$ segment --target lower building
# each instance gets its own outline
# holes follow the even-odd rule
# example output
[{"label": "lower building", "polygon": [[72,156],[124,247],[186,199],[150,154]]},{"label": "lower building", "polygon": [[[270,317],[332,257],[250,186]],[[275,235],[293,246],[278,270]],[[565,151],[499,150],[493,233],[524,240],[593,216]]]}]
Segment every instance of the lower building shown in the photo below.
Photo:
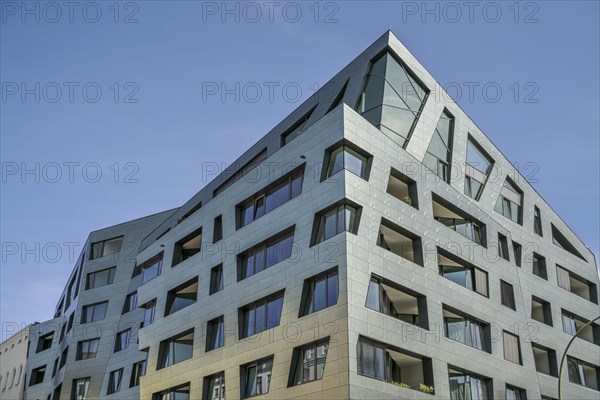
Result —
[{"label": "lower building", "polygon": [[[20,400],[25,398],[25,393],[27,374],[27,353],[30,331],[31,326],[27,326],[14,333],[10,337],[0,344],[0,399],[5,400]],[[5,331],[8,330],[8,324],[3,327]]]}]

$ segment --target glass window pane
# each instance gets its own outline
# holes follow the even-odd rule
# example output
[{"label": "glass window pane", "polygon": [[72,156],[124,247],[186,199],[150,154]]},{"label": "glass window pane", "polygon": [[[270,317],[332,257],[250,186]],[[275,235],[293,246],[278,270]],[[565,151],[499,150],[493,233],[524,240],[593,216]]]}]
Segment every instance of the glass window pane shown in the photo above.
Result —
[{"label": "glass window pane", "polygon": [[261,332],[265,330],[266,314],[266,306],[263,302],[262,304],[256,306],[255,311],[255,332]]},{"label": "glass window pane", "polygon": [[266,213],[267,213],[278,207],[286,202],[290,199],[290,186],[287,181],[285,184],[269,192],[266,197]]},{"label": "glass window pane", "polygon": [[337,233],[337,211],[335,211],[328,214],[327,214],[323,217],[325,222],[324,223],[324,233],[323,240],[326,240],[336,235]]},{"label": "glass window pane", "polygon": [[301,194],[303,181],[303,175],[301,174],[292,178],[291,187],[291,198],[293,198]]},{"label": "glass window pane", "polygon": [[356,175],[365,178],[366,161],[363,157],[354,151],[346,147],[345,149],[344,168],[350,172],[354,173]]},{"label": "glass window pane", "polygon": [[337,304],[338,292],[338,275],[336,272],[335,274],[328,277],[327,282],[327,306],[331,306]]},{"label": "glass window pane", "polygon": [[376,311],[380,311],[380,286],[377,281],[372,279],[369,284],[366,303],[366,307]]},{"label": "glass window pane", "polygon": [[314,312],[324,309],[326,306],[326,291],[327,287],[326,282],[326,278],[322,278],[315,282],[314,297],[313,301],[314,303]]},{"label": "glass window pane", "polygon": [[272,300],[268,302],[267,311],[267,329],[269,329],[277,326],[280,324],[280,320],[282,309],[283,301],[283,297],[277,298],[279,299]]},{"label": "glass window pane", "polygon": [[341,147],[331,153],[328,167],[327,171],[327,177],[330,177],[341,171],[344,167],[344,159],[343,148]]}]

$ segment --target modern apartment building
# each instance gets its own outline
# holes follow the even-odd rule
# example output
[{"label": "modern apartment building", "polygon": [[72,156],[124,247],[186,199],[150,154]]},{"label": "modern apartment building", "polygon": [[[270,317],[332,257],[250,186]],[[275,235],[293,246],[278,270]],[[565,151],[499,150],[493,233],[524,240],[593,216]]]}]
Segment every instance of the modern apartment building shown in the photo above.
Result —
[{"label": "modern apartment building", "polygon": [[[598,275],[593,254],[450,97],[391,32],[387,32],[183,206],[173,210],[92,233],[57,308],[55,318],[31,340],[29,358],[27,399],[114,399],[137,398],[157,400],[265,398],[376,399],[558,399],[559,364],[567,344],[584,325],[598,316]],[[564,399],[596,399],[600,388],[600,326],[594,323],[582,329],[568,351],[562,373]],[[40,367],[48,371],[39,379]]]}]

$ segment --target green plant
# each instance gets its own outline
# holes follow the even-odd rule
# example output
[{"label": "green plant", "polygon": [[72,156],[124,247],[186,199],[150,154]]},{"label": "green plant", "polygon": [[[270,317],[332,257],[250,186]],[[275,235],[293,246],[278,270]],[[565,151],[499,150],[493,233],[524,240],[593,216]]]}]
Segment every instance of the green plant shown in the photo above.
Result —
[{"label": "green plant", "polygon": [[404,198],[403,196],[403,201],[409,205],[412,205],[412,200],[409,196],[405,196]]},{"label": "green plant", "polygon": [[434,394],[435,390],[433,386],[428,386],[422,383],[420,383],[418,389],[420,391],[427,394]]},{"label": "green plant", "polygon": [[405,388],[411,388],[409,384],[393,381],[391,383],[397,386]]}]

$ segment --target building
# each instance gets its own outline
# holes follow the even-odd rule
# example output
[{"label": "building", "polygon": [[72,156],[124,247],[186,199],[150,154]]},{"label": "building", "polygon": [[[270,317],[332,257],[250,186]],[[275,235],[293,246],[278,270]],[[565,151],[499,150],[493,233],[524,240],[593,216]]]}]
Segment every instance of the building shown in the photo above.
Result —
[{"label": "building", "polygon": [[[30,385],[27,398],[78,399],[104,398],[181,399],[261,398],[384,399],[558,399],[558,366],[564,349],[577,330],[598,316],[598,276],[593,254],[448,95],[432,95],[440,86],[391,32],[387,32],[181,208],[93,233],[56,310],[65,339],[52,352],[59,370],[38,398]],[[597,398],[600,385],[600,326],[592,323],[578,335],[568,353],[562,373],[565,399]],[[141,244],[127,261],[119,262],[113,279],[107,269],[115,264],[113,254],[125,255],[127,243]],[[29,375],[34,374],[39,363],[31,345]],[[114,283],[90,289],[98,279]]]},{"label": "building", "polygon": [[[30,330],[31,325],[28,325],[13,334],[0,344],[0,399],[5,400],[19,400],[24,399],[24,393],[27,365],[27,352]],[[8,330],[6,326],[3,330]]]}]

